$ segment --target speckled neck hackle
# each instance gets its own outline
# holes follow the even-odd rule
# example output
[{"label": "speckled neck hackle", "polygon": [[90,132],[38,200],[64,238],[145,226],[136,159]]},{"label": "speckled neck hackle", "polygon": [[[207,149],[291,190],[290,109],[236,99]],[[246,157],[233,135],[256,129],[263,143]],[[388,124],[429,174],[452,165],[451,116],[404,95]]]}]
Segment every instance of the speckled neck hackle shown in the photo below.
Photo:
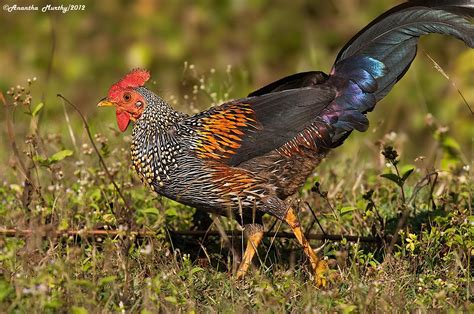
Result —
[{"label": "speckled neck hackle", "polygon": [[163,178],[169,178],[168,170],[172,167],[177,167],[175,157],[181,150],[179,143],[175,139],[174,132],[176,124],[186,116],[176,111],[162,99],[144,87],[140,87],[136,89],[144,98],[147,105],[141,117],[137,120],[132,133],[131,157],[134,167],[142,180],[150,185],[155,181],[159,186],[163,186]]}]

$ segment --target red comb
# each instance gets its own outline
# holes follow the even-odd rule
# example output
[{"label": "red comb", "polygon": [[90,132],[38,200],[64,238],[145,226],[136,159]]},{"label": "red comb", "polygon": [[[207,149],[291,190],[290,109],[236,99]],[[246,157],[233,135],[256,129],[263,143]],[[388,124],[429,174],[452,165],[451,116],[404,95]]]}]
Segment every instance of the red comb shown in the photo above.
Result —
[{"label": "red comb", "polygon": [[128,88],[132,88],[139,87],[144,85],[146,81],[148,81],[150,77],[150,73],[146,70],[140,69],[134,69],[128,73],[118,82],[113,85],[112,86],[109,91],[109,98],[115,98],[120,90]]},{"label": "red comb", "polygon": [[123,88],[132,88],[136,87],[143,86],[145,82],[149,80],[150,76],[150,74],[147,70],[139,69],[134,69],[124,76],[116,85],[118,85]]}]

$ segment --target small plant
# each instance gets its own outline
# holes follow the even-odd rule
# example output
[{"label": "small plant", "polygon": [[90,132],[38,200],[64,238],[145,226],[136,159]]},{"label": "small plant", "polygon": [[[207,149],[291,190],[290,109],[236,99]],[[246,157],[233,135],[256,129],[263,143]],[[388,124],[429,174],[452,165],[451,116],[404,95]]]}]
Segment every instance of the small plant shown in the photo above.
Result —
[{"label": "small plant", "polygon": [[383,177],[397,184],[400,188],[402,193],[403,200],[405,203],[405,195],[404,186],[405,182],[415,169],[411,167],[402,173],[401,172],[398,166],[399,162],[398,157],[398,152],[391,146],[385,146],[382,154],[393,168],[395,169],[395,173],[385,173],[380,176]]}]

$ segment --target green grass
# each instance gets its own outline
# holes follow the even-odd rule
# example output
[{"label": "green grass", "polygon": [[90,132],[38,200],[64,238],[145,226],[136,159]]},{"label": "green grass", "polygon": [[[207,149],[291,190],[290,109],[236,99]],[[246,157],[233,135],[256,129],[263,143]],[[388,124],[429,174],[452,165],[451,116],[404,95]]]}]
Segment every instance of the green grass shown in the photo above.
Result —
[{"label": "green grass", "polygon": [[[249,311],[278,312],[325,311],[354,312],[371,311],[455,310],[473,311],[472,265],[470,261],[474,253],[474,224],[472,192],[469,164],[449,132],[434,123],[427,125],[435,151],[433,163],[437,168],[425,167],[423,161],[405,159],[397,135],[388,134],[365,146],[373,150],[373,155],[331,153],[293,200],[301,205],[299,215],[306,229],[312,224],[311,233],[321,233],[304,202],[308,202],[315,210],[325,232],[332,234],[371,236],[394,234],[400,215],[406,210],[409,215],[390,256],[386,255],[390,240],[380,245],[342,241],[325,243],[320,252],[329,259],[334,279],[328,288],[319,290],[313,284],[306,260],[295,240],[266,238],[255,261],[255,268],[244,281],[236,281],[231,274],[237,265],[229,247],[218,237],[196,238],[176,235],[171,231],[197,228],[193,209],[162,198],[142,186],[130,166],[129,137],[110,130],[107,134],[94,134],[94,139],[112,175],[131,207],[129,212],[99,162],[87,136],[71,139],[70,135],[50,134],[40,130],[48,125],[40,119],[43,107],[34,99],[13,106],[14,96],[6,96],[7,114],[15,107],[15,120],[7,118],[6,123],[14,133],[8,139],[18,147],[18,153],[11,153],[10,166],[2,175],[0,190],[0,227],[31,231],[30,236],[0,235],[0,310],[8,312],[143,312],[228,312]],[[212,82],[212,75],[201,82],[204,86],[191,97],[210,97],[217,103],[232,83],[218,78]],[[116,236],[54,236],[68,230],[122,230]],[[234,221],[222,217],[221,223],[225,229],[233,229],[238,236],[241,232]],[[24,100],[30,88],[28,83],[25,88],[13,89]],[[128,232],[130,229],[152,232],[142,238]],[[79,116],[67,106],[69,120],[80,121]],[[241,237],[230,240],[237,251],[241,252]],[[277,223],[273,231],[289,231],[285,225]],[[265,217],[267,229],[275,222],[273,217]],[[32,185],[25,184],[25,175],[31,179]],[[319,247],[324,243],[313,241],[313,247]],[[19,131],[29,126],[25,136]],[[224,70],[216,76],[226,76]],[[349,141],[364,138],[359,135]],[[390,149],[394,145],[399,152]]]},{"label": "green grass", "polygon": [[[96,102],[106,95],[108,87],[133,67],[142,67],[151,70],[150,87],[179,110],[190,114],[232,98],[239,98],[275,79],[300,71],[329,70],[338,51],[352,35],[378,15],[401,1],[395,0],[269,1],[146,1],[106,2],[83,0],[87,11],[56,15],[30,12],[1,13],[0,28],[7,29],[0,42],[0,92],[5,96],[7,106],[0,100],[0,228],[29,230],[30,235],[0,233],[0,313],[67,312],[77,313],[118,312],[332,312],[473,311],[472,259],[474,252],[473,179],[473,119],[453,83],[473,107],[474,50],[453,39],[434,35],[421,39],[419,52],[407,74],[369,116],[370,128],[366,133],[355,133],[320,165],[295,198],[304,229],[314,234],[322,232],[304,202],[310,203],[326,233],[375,237],[394,234],[402,212],[410,213],[389,258],[390,237],[381,245],[345,241],[311,242],[328,259],[336,278],[327,289],[319,290],[313,285],[307,260],[294,239],[265,238],[251,274],[240,283],[231,276],[238,263],[225,241],[216,236],[201,238],[175,235],[174,230],[204,229],[207,219],[198,216],[193,209],[159,197],[144,187],[130,167],[130,132],[119,133],[113,111],[95,109]],[[132,208],[129,212],[103,169],[77,113],[56,96],[59,92],[75,103],[86,116],[95,142],[112,176]],[[394,147],[400,157],[390,162],[381,154],[388,145]],[[223,228],[242,234],[235,222],[224,217],[220,221]],[[117,235],[107,237],[86,235],[91,230],[116,230]],[[242,240],[238,236],[229,239],[236,252],[241,252]],[[438,72],[426,54],[435,60],[450,77],[450,81]],[[69,230],[82,230],[82,235],[56,236]],[[276,223],[272,231],[290,231],[285,225]],[[276,220],[265,216],[265,225],[268,230]],[[130,229],[148,233],[142,237],[127,233]],[[12,85],[14,96],[6,96]],[[28,177],[34,185],[24,184]]]}]

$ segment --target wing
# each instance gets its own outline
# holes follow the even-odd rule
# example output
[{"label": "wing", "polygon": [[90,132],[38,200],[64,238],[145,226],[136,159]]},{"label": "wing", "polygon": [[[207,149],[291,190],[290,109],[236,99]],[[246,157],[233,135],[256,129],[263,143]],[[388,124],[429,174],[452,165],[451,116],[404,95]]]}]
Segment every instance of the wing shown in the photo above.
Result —
[{"label": "wing", "polygon": [[309,71],[307,72],[302,72],[291,75],[284,77],[265,86],[249,94],[248,97],[256,96],[260,96],[266,94],[285,90],[302,88],[307,87],[313,87],[326,81],[329,76],[323,72],[319,71]]},{"label": "wing", "polygon": [[[295,139],[300,133],[309,128],[320,119],[320,115],[336,96],[336,90],[328,86],[319,86],[285,90],[237,100],[229,102],[186,119],[184,123],[195,130],[197,135],[194,148],[198,157],[222,162],[232,166],[236,166],[245,161],[279,148]],[[329,135],[319,134],[321,143],[326,141],[329,146],[332,140]]]}]

